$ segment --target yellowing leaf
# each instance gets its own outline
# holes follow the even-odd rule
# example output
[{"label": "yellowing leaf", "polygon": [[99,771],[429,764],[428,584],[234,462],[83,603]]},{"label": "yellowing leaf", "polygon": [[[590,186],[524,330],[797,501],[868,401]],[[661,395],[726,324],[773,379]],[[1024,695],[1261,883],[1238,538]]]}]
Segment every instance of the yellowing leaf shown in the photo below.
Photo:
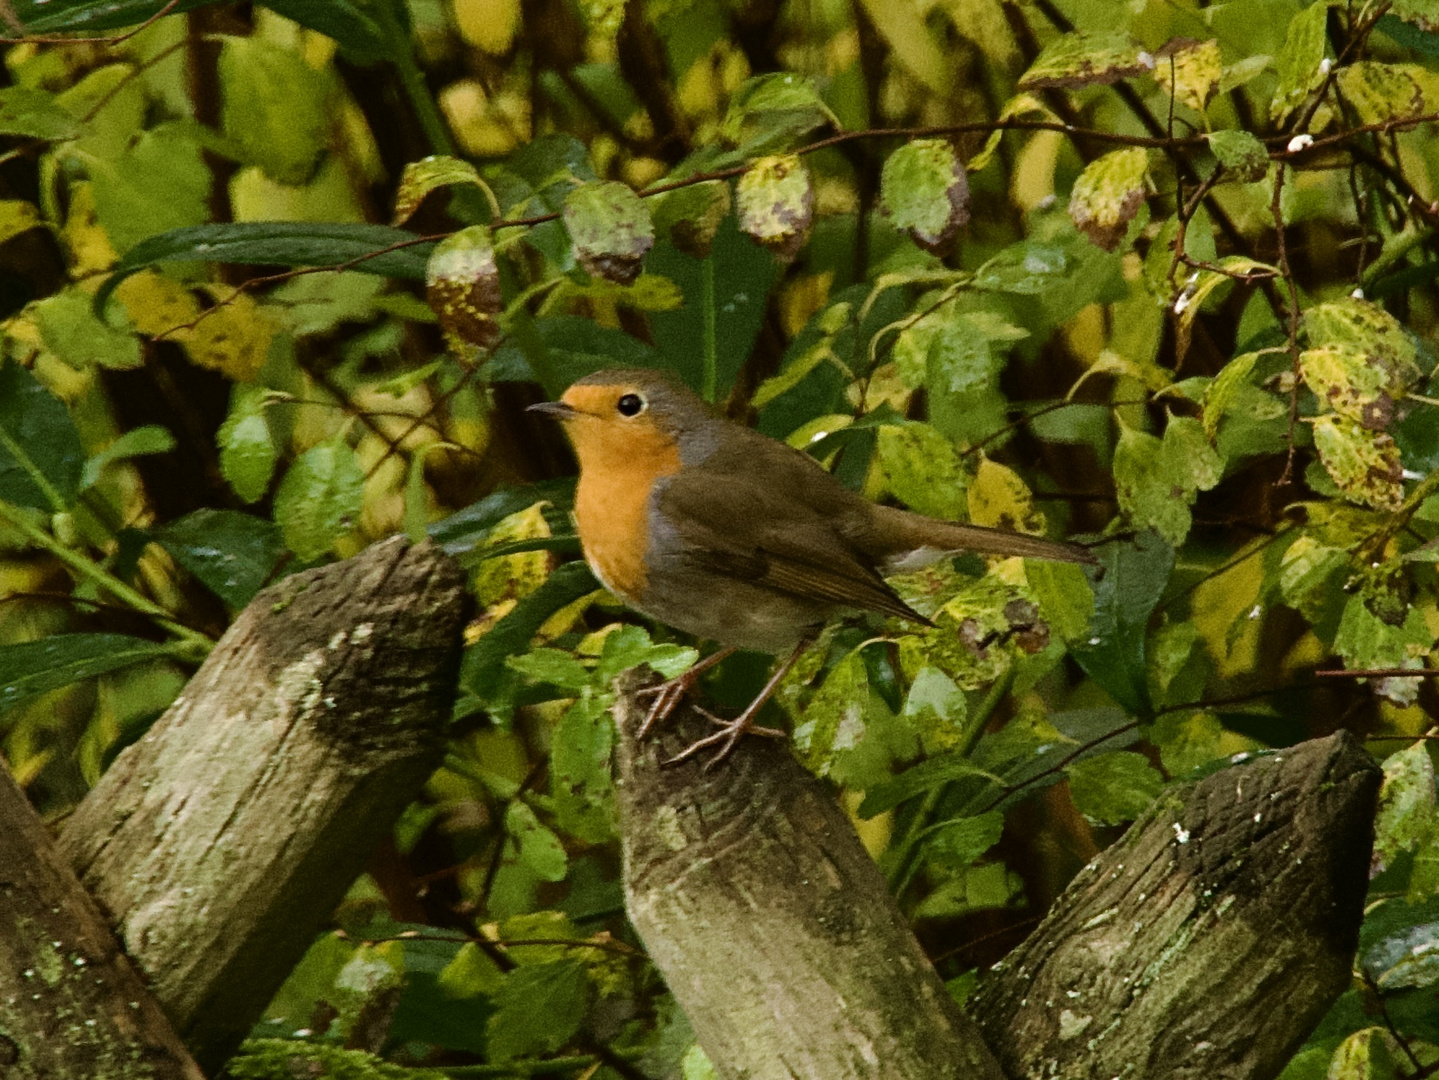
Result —
[{"label": "yellowing leaf", "polygon": [[492,237],[487,226],[477,225],[460,230],[437,245],[426,265],[426,299],[448,335],[462,342],[486,348],[498,342],[501,331],[496,317],[502,309],[501,288]]},{"label": "yellowing leaf", "polygon": [[1391,374],[1378,364],[1371,363],[1366,355],[1349,345],[1328,345],[1304,351],[1300,356],[1301,371],[1305,382],[1325,405],[1342,415],[1357,421],[1365,429],[1377,431],[1388,429],[1394,418],[1395,397],[1403,394],[1404,386],[1392,386]]},{"label": "yellowing leaf", "polygon": [[191,361],[199,366],[220,372],[237,382],[253,382],[268,361],[270,348],[277,328],[255,299],[247,293],[232,295],[227,292],[223,300],[192,328],[173,333],[170,338],[182,344]]},{"label": "yellowing leaf", "polygon": [[520,22],[520,0],[454,0],[454,12],[457,28],[466,42],[492,55],[499,56],[509,51]]},{"label": "yellowing leaf", "polygon": [[[998,118],[1000,122],[1036,113],[1045,118],[1054,119],[1054,115],[1040,99],[1029,93],[1021,93],[1008,101],[1001,110]],[[985,168],[998,148],[1004,132],[1001,127],[991,132],[981,150],[970,159],[966,167],[970,173],[978,172]]]},{"label": "yellowing leaf", "polygon": [[0,200],[0,244],[42,224],[36,207],[26,200]]},{"label": "yellowing leaf", "polygon": [[1154,68],[1154,78],[1165,91],[1173,93],[1177,101],[1199,112],[1203,112],[1218,89],[1222,75],[1222,60],[1217,38],[1202,42],[1189,41],[1174,49],[1161,53]]},{"label": "yellowing leaf", "polygon": [[655,229],[668,236],[677,248],[699,258],[708,256],[715,236],[731,208],[732,200],[729,185],[717,180],[676,189],[659,198],[654,214]]},{"label": "yellowing leaf", "polygon": [[410,218],[429,194],[441,188],[461,184],[481,185],[481,180],[475,167],[468,162],[447,155],[432,155],[419,161],[406,164],[397,190],[392,224],[398,226]]},{"label": "yellowing leaf", "polygon": [[1143,204],[1145,195],[1145,179],[1148,169],[1148,152],[1142,148],[1132,147],[1111,152],[1089,164],[1075,183],[1069,205],[1069,213],[1077,228],[1102,249],[1113,251],[1118,247],[1129,225]]},{"label": "yellowing leaf", "polygon": [[[481,606],[490,607],[502,601],[522,598],[537,589],[548,578],[553,556],[542,550],[484,559],[476,572],[473,587],[474,593]],[[538,503],[526,509],[510,515],[502,520],[490,531],[487,546],[492,548],[508,542],[544,538],[552,535],[543,513],[543,504]]]},{"label": "yellowing leaf", "polygon": [[967,499],[970,521],[976,524],[1043,536],[1045,530],[1045,520],[1043,512],[1034,507],[1030,490],[1018,474],[1008,467],[982,457],[977,473],[968,490]]},{"label": "yellowing leaf", "polygon": [[951,441],[927,423],[907,423],[882,425],[877,431],[877,453],[880,472],[887,490],[917,512],[945,519],[955,519],[963,514],[967,505],[965,491],[968,481],[959,455]]},{"label": "yellowing leaf", "polygon": [[814,217],[814,192],[808,171],[796,155],[762,157],[739,179],[736,189],[737,211],[741,230],[785,260],[792,259],[804,244]]},{"label": "yellowing leaf", "polygon": [[1372,61],[1358,61],[1341,69],[1336,76],[1339,89],[1346,102],[1353,106],[1361,122],[1367,124],[1409,118],[1434,111],[1439,104],[1439,76],[1416,64],[1389,64]]},{"label": "yellowing leaf", "polygon": [[1019,81],[1019,87],[1023,90],[1046,88],[1071,88],[1096,84],[1110,84],[1128,76],[1140,74],[1153,69],[1155,63],[1152,59],[1147,63],[1141,58],[1138,44],[1124,32],[1117,31],[1105,33],[1072,32],[1062,35],[1045,47]]},{"label": "yellowing leaf", "polygon": [[1417,347],[1401,323],[1381,307],[1368,301],[1350,298],[1315,305],[1304,312],[1302,326],[1307,341],[1311,346],[1334,345],[1349,346],[1363,353],[1371,364],[1384,371],[1387,385],[1394,394],[1417,381],[1420,375]]},{"label": "yellowing leaf", "polygon": [[569,193],[564,202],[563,220],[573,242],[575,255],[582,267],[593,277],[629,284],[640,275],[642,258],[654,243],[654,227],[646,204],[626,185],[618,182],[585,183]]},{"label": "yellowing leaf", "polygon": [[881,185],[881,204],[899,229],[906,230],[918,245],[933,254],[944,254],[951,247],[961,228],[969,219],[969,189],[965,170],[953,145],[943,139],[925,139],[908,143],[891,154],[884,164]]},{"label": "yellowing leaf", "polygon": [[116,294],[139,332],[152,337],[174,331],[196,319],[201,311],[199,303],[192,293],[181,283],[153,269],[148,269],[125,278],[116,289]]},{"label": "yellowing leaf", "polygon": [[893,0],[861,0],[861,4],[877,30],[893,50],[895,59],[927,89],[934,93],[948,95],[954,90],[954,66],[935,40],[916,4]]},{"label": "yellowing leaf", "polygon": [[1396,510],[1403,501],[1402,470],[1398,449],[1390,435],[1366,431],[1355,421],[1333,414],[1316,417],[1313,422],[1314,439],[1321,461],[1335,483],[1348,498],[1380,510]]}]

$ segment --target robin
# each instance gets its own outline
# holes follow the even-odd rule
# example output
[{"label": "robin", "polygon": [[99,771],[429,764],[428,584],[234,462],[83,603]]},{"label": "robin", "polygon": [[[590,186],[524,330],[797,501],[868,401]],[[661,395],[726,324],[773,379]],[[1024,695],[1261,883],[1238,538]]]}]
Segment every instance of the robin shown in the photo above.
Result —
[{"label": "robin", "polygon": [[754,701],[733,721],[714,720],[720,729],[686,748],[672,763],[717,746],[709,766],[723,759],[745,732],[781,736],[780,732],[754,724],[761,707],[826,622],[843,611],[865,610],[933,626],[903,601],[884,580],[885,569],[923,557],[962,551],[1094,564],[1096,559],[1083,547],[992,528],[949,522],[870,502],[841,484],[811,456],[715,415],[700,397],[656,371],[607,369],[575,382],[558,400],[529,407],[562,421],[581,465],[574,513],[585,559],[603,585],[634,610],[688,633],[718,642],[721,649],[652,691],[656,698],[637,734],[642,738],[674,709],[704,671],[741,648],[786,656]]}]

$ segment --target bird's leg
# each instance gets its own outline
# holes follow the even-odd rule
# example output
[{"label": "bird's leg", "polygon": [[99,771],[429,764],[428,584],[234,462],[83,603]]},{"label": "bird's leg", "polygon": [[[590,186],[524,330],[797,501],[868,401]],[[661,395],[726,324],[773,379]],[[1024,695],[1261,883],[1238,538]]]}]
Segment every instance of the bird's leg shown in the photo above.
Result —
[{"label": "bird's leg", "polygon": [[708,771],[729,755],[741,737],[747,733],[775,737],[784,737],[785,733],[776,729],[758,726],[754,722],[762,707],[811,643],[811,639],[806,638],[800,641],[790,655],[779,666],[756,697],[737,718],[725,722],[716,717],[709,716],[719,726],[719,730],[693,743],[664,764],[673,765],[688,759],[713,745],[720,749],[705,763],[704,770]]},{"label": "bird's leg", "polygon": [[652,695],[656,698],[636,733],[636,740],[644,740],[654,726],[668,717],[694,686],[702,674],[737,651],[736,647],[724,647],[693,665],[681,674],[662,683],[640,690],[636,697]]}]

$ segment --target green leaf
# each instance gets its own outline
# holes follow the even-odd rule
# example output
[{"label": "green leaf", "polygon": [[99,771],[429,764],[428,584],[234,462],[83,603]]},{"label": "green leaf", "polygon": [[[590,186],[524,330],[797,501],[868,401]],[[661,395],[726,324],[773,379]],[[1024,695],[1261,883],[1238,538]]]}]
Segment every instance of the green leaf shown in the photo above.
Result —
[{"label": "green leaf", "polygon": [[568,857],[557,835],[540,823],[533,809],[523,801],[512,801],[506,813],[505,828],[517,845],[519,858],[540,880],[554,882],[562,881],[568,872]]},{"label": "green leaf", "polygon": [[1277,58],[1278,81],[1270,107],[1270,120],[1281,124],[1323,81],[1325,77],[1326,25],[1328,6],[1327,0],[1318,0],[1297,13],[1290,20],[1284,45]]},{"label": "green leaf", "polygon": [[503,306],[500,280],[491,233],[487,226],[475,225],[458,231],[438,244],[429,258],[426,270],[426,299],[445,331],[459,340],[485,348],[491,347],[500,339],[501,327],[496,318]]},{"label": "green leaf", "polygon": [[1066,768],[1072,797],[1077,808],[1090,822],[1113,825],[1132,820],[1143,812],[1163,788],[1163,778],[1142,754],[1129,751],[1118,751],[1077,761]]},{"label": "green leaf", "polygon": [[807,768],[820,775],[827,775],[834,762],[835,752],[856,747],[864,734],[867,708],[870,702],[870,688],[868,672],[861,650],[855,648],[831,668],[821,686],[806,706],[793,734],[794,747]]},{"label": "green leaf", "polygon": [[789,147],[798,138],[829,123],[840,126],[836,117],[823,100],[810,79],[790,71],[752,77],[739,86],[732,95],[727,113],[721,127],[721,135],[731,144],[744,147],[747,153],[755,154]]},{"label": "green leaf", "polygon": [[1279,577],[1280,593],[1285,603],[1299,611],[1313,625],[1324,620],[1336,603],[1344,599],[1342,573],[1346,578],[1349,554],[1342,549],[1324,544],[1312,536],[1300,535],[1283,553]]},{"label": "green leaf", "polygon": [[352,530],[363,505],[364,475],[352,449],[341,436],[307,450],[288,470],[275,496],[274,515],[287,546],[302,561],[311,561],[328,553],[337,539]]},{"label": "green leaf", "polygon": [[951,248],[960,230],[969,220],[969,189],[965,170],[952,143],[941,139],[925,139],[908,143],[897,150],[885,161],[881,181],[881,206],[892,218],[896,227],[907,232],[923,250],[942,256]]},{"label": "green leaf", "polygon": [[377,313],[374,302],[385,285],[373,276],[353,271],[320,271],[306,274],[283,283],[266,296],[266,310],[295,335],[309,335],[331,330],[344,323],[369,321]]},{"label": "green leaf", "polygon": [[222,115],[224,130],[239,148],[245,161],[259,166],[270,179],[289,186],[303,186],[313,175],[327,144],[330,120],[326,79],[297,52],[257,37],[232,37],[225,37],[219,63],[223,104]]},{"label": "green leaf", "polygon": [[858,811],[860,817],[868,819],[894,808],[912,797],[957,779],[976,778],[992,783],[996,788],[1004,786],[1001,778],[975,764],[961,753],[948,753],[931,758],[908,769],[892,779],[870,787]]},{"label": "green leaf", "polygon": [[1250,182],[1260,180],[1266,175],[1269,161],[1267,147],[1255,136],[1246,130],[1226,129],[1208,133],[1206,137],[1211,151],[1230,176],[1237,180]]},{"label": "green leaf", "polygon": [[395,209],[391,224],[398,227],[410,218],[429,194],[442,188],[461,184],[482,185],[479,173],[471,163],[449,155],[431,155],[419,161],[406,163],[395,197]]},{"label": "green leaf", "polygon": [[1019,81],[1019,89],[1072,88],[1097,84],[1112,84],[1122,78],[1154,70],[1154,62],[1145,63],[1141,58],[1139,45],[1121,31],[1095,33],[1072,32],[1061,35],[1043,49]]},{"label": "green leaf", "polygon": [[1109,544],[1096,550],[1106,570],[1095,589],[1095,612],[1087,640],[1071,645],[1071,653],[1086,673],[1131,714],[1145,716],[1152,712],[1145,659],[1145,637],[1149,617],[1160,599],[1174,565],[1174,551],[1156,532],[1145,532],[1129,543]]},{"label": "green leaf", "polygon": [[553,572],[538,589],[523,598],[467,651],[462,662],[460,686],[481,701],[489,702],[503,691],[503,678],[508,669],[505,658],[526,651],[533,636],[548,618],[562,608],[601,587],[583,561],[564,564]]},{"label": "green leaf", "polygon": [[242,512],[204,508],[150,531],[150,536],[178,562],[231,608],[237,610],[244,607],[271,577],[284,549],[280,531],[274,523]]},{"label": "green leaf", "polygon": [[1215,438],[1222,418],[1235,400],[1239,387],[1247,382],[1259,357],[1259,353],[1245,353],[1229,361],[1210,384],[1204,395],[1202,420],[1204,432],[1211,440]]},{"label": "green leaf", "polygon": [[78,288],[70,288],[39,301],[29,307],[29,314],[35,319],[46,347],[72,368],[85,372],[94,365],[113,370],[135,369],[143,366],[144,358],[140,342],[126,320],[121,305],[113,304],[108,307],[105,320],[98,317],[93,308],[90,296]]},{"label": "green leaf", "polygon": [[247,503],[257,502],[267,493],[278,455],[271,434],[264,407],[264,394],[253,388],[237,386],[233,392],[230,413],[218,432],[221,472],[234,491]]},{"label": "green leaf", "polygon": [[1074,643],[1087,638],[1095,607],[1095,595],[1084,570],[1077,564],[1034,560],[1025,563],[1025,576],[1046,620],[1066,643]]},{"label": "green leaf", "polygon": [[1390,9],[1390,16],[1403,21],[1430,35],[1439,34],[1439,13],[1433,6],[1431,0],[1395,0]]},{"label": "green leaf", "polygon": [[1121,425],[1120,437],[1114,460],[1114,475],[1119,506],[1139,528],[1153,528],[1173,546],[1180,546],[1188,534],[1192,521],[1190,509],[1197,492],[1215,487],[1222,474],[1222,463],[1209,442],[1199,421],[1192,418],[1170,416],[1163,439]]},{"label": "green leaf", "polygon": [[590,671],[569,652],[552,648],[539,648],[507,659],[508,666],[535,682],[546,683],[567,691],[579,691],[589,684],[591,679]]},{"label": "green leaf", "polygon": [[1386,869],[1400,853],[1417,849],[1439,830],[1439,818],[1436,814],[1436,792],[1435,769],[1427,744],[1418,740],[1413,745],[1390,756],[1383,763],[1384,779],[1380,790],[1378,810],[1375,819],[1375,836],[1370,876],[1376,875]]},{"label": "green leaf", "polygon": [[814,216],[814,190],[808,171],[797,155],[767,157],[757,160],[739,180],[736,187],[736,207],[741,230],[784,260],[794,259],[807,239]]},{"label": "green leaf", "polygon": [[56,634],[34,641],[0,646],[0,711],[11,708],[42,693],[138,663],[173,656],[173,647],[137,638],[115,634]]},{"label": "green leaf", "polygon": [[557,825],[565,832],[590,843],[607,843],[617,836],[613,784],[610,768],[614,739],[614,726],[604,697],[596,695],[579,699],[564,714],[554,732],[550,750],[551,783]]},{"label": "green leaf", "polygon": [[0,363],[0,499],[13,505],[53,512],[68,510],[79,492],[85,458],[80,437],[67,409],[26,367],[14,361]]},{"label": "green leaf", "polygon": [[490,997],[503,985],[504,974],[490,955],[473,942],[464,942],[453,958],[440,973],[437,980],[441,989],[449,997],[462,1000],[480,997]]},{"label": "green leaf", "polygon": [[1426,629],[1424,618],[1417,607],[1406,607],[1402,624],[1392,625],[1372,612],[1362,593],[1347,597],[1334,641],[1334,650],[1345,659],[1346,666],[1352,669],[1368,669],[1402,667],[1419,660],[1433,644],[1433,637]]},{"label": "green leaf", "polygon": [[698,658],[698,651],[694,648],[665,643],[659,644],[652,643],[648,631],[639,626],[623,625],[605,636],[599,661],[595,670],[595,679],[601,685],[607,685],[620,674],[641,664],[646,664],[665,678],[671,678],[688,669]]},{"label": "green leaf", "polygon": [[587,1007],[588,983],[583,966],[577,959],[563,959],[548,963],[523,966],[510,972],[494,998],[497,1009],[486,1024],[490,1058],[499,1062],[551,1053],[564,1047],[578,1031]]},{"label": "green leaf", "polygon": [[[118,252],[127,252],[148,239],[167,231],[200,226],[208,217],[212,175],[202,156],[202,147],[182,124],[166,124],[142,133],[119,159],[93,171],[92,184],[97,216]],[[105,311],[97,296],[95,311]]]},{"label": "green leaf", "polygon": [[1107,251],[1115,251],[1124,237],[1129,225],[1145,202],[1148,153],[1144,148],[1132,147],[1111,152],[1090,163],[1075,182],[1069,204],[1069,214],[1077,228],[1098,246]]},{"label": "green leaf", "polygon": [[99,481],[105,467],[109,464],[139,456],[155,455],[168,453],[175,449],[176,443],[172,434],[166,428],[156,425],[145,425],[123,434],[103,450],[87,459],[83,467],[80,485],[81,489],[90,488]]},{"label": "green leaf", "polygon": [[563,220],[573,242],[575,257],[584,270],[593,277],[629,284],[639,276],[643,257],[653,245],[655,233],[648,208],[629,186],[618,182],[599,182],[580,185],[565,198]]},{"label": "green leaf", "polygon": [[100,311],[123,278],[145,267],[170,262],[208,261],[249,265],[340,267],[404,280],[423,281],[434,241],[418,241],[415,234],[379,225],[296,222],[253,222],[203,225],[177,229],[144,240],[126,253],[97,293],[94,304]]},{"label": "green leaf", "polygon": [[996,844],[1002,835],[1004,824],[1004,815],[998,811],[990,811],[979,815],[953,819],[936,826],[927,839],[931,852],[944,856],[947,863],[971,864]]},{"label": "green leaf", "polygon": [[1003,316],[991,311],[963,311],[957,304],[948,303],[899,331],[893,352],[900,378],[912,388],[926,387],[937,393],[963,393],[990,385],[996,379],[1010,344],[1029,336],[1027,331],[1008,322]]},{"label": "green leaf", "polygon": [[967,733],[967,700],[958,685],[941,669],[927,664],[915,674],[905,699],[902,715],[918,731],[925,754],[934,755],[963,748]]},{"label": "green leaf", "polygon": [[82,131],[81,126],[68,111],[56,103],[54,95],[38,89],[20,86],[10,86],[0,89],[0,134],[55,141],[74,137]]},{"label": "green leaf", "polygon": [[142,23],[165,10],[176,13],[189,11],[215,1],[213,0],[182,0],[172,8],[163,0],[59,0],[15,0],[12,10],[29,35],[66,30],[81,30],[92,32]]},{"label": "green leaf", "polygon": [[1349,499],[1382,510],[1397,510],[1403,501],[1402,470],[1398,448],[1387,433],[1366,431],[1358,422],[1337,415],[1321,415],[1312,420],[1315,445],[1325,469],[1338,487]]},{"label": "green leaf", "polygon": [[948,520],[960,519],[966,515],[968,478],[958,452],[951,441],[927,423],[884,424],[877,429],[877,461],[886,489],[916,512]]}]

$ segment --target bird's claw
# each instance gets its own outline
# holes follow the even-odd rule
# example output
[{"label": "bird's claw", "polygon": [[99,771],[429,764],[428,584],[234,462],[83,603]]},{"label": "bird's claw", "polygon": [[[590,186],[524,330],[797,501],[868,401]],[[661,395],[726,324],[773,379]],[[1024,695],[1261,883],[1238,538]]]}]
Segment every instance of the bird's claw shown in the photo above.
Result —
[{"label": "bird's claw", "polygon": [[669,716],[693,687],[697,680],[688,671],[662,683],[642,689],[636,693],[636,697],[654,696],[655,699],[635,734],[638,741],[643,741],[654,727]]},{"label": "bird's claw", "polygon": [[692,743],[678,754],[661,763],[666,767],[673,766],[694,757],[712,746],[719,746],[719,750],[703,764],[703,771],[708,772],[727,757],[745,734],[784,739],[786,733],[778,729],[753,724],[753,715],[748,711],[735,720],[724,720],[704,710],[698,710],[720,729]]}]

